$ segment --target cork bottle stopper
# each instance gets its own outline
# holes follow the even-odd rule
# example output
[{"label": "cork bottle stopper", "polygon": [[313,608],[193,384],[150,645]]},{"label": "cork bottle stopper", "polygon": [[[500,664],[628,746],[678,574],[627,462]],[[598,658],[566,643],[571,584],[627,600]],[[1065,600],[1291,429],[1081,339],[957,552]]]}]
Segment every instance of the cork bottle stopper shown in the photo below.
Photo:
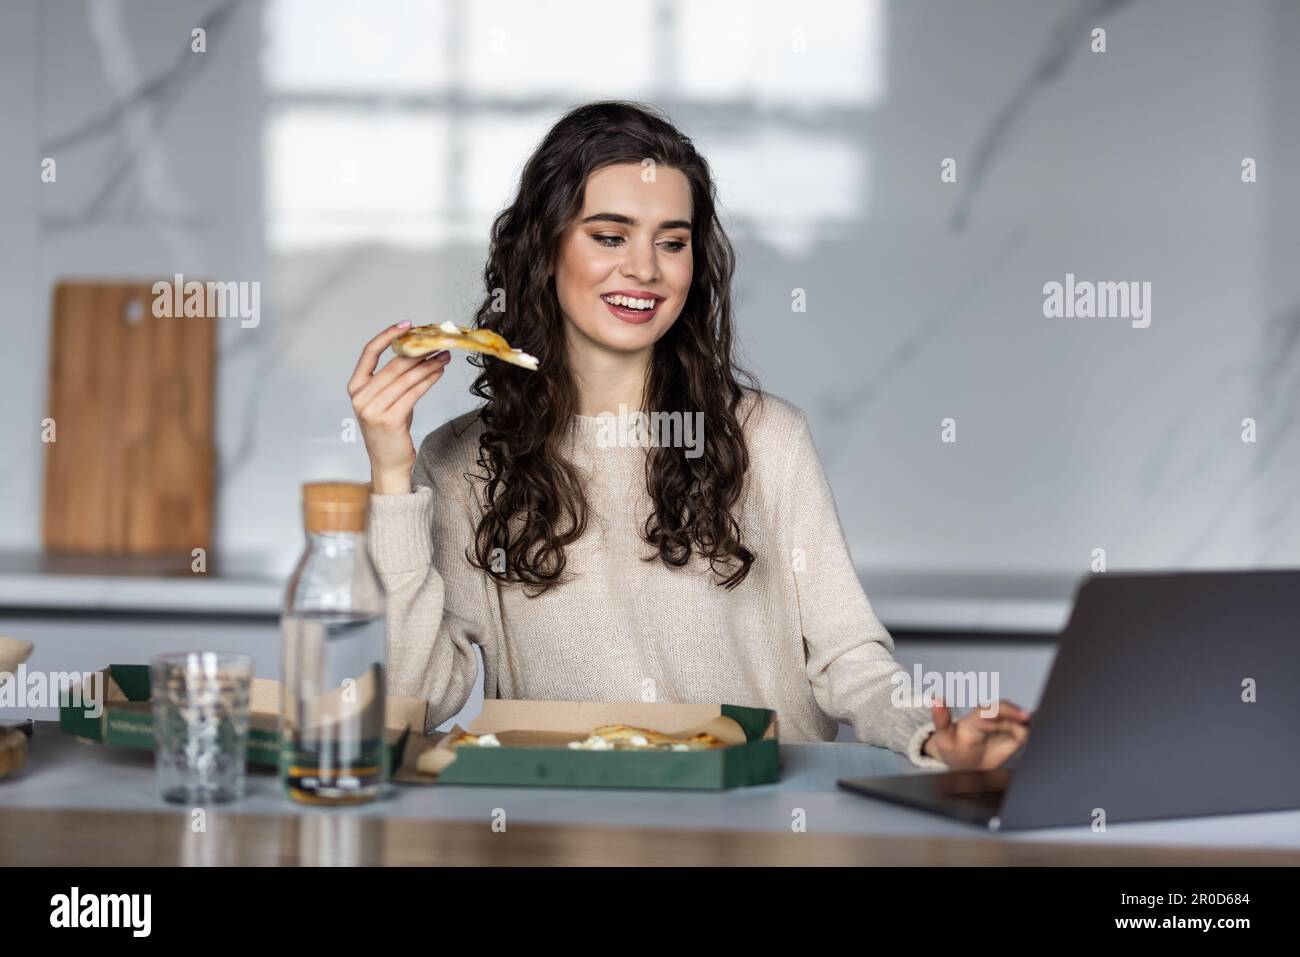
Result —
[{"label": "cork bottle stopper", "polygon": [[346,482],[313,482],[303,484],[302,491],[305,530],[310,533],[335,532],[363,532],[365,528],[371,490],[369,484]]}]

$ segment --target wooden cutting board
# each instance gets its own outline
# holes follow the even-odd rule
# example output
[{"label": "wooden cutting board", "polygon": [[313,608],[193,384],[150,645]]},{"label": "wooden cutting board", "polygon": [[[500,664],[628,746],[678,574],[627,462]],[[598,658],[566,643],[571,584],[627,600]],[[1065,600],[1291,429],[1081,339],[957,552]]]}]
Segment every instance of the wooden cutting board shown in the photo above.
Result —
[{"label": "wooden cutting board", "polygon": [[53,420],[54,442],[47,441],[43,525],[45,547],[52,551],[103,555],[189,553],[195,548],[211,549],[214,474],[213,411],[216,319],[199,317],[155,318],[151,282],[62,282],[54,289],[48,416]]}]

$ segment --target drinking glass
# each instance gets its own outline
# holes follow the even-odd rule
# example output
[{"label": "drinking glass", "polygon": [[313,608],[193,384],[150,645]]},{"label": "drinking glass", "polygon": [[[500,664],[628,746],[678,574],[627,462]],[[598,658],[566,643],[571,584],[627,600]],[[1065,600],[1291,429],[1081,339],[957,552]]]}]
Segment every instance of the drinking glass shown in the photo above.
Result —
[{"label": "drinking glass", "polygon": [[235,801],[244,796],[250,693],[253,663],[248,655],[219,652],[181,652],[158,655],[151,660],[151,691],[157,776],[164,801],[195,804]]}]

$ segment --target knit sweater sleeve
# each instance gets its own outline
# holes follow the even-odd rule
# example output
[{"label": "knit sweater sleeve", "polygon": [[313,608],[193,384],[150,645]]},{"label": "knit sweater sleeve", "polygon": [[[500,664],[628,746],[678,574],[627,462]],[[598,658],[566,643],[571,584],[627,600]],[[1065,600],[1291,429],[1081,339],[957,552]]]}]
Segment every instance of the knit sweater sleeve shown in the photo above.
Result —
[{"label": "knit sweater sleeve", "polygon": [[793,428],[786,467],[784,528],[788,531],[808,678],[819,706],[829,716],[852,725],[857,740],[906,754],[915,766],[945,768],[943,762],[922,754],[921,747],[934,726],[927,708],[912,704],[910,693],[904,701],[900,688],[907,689],[907,673],[893,657],[893,639],[875,614],[861,586],[840,523],[834,500],[804,414],[800,412]]},{"label": "knit sweater sleeve", "polygon": [[387,595],[388,692],[422,699],[429,703],[425,731],[430,731],[459,712],[471,695],[478,671],[473,645],[480,645],[486,662],[493,661],[487,577],[467,562],[464,554],[473,530],[469,486],[451,422],[429,434],[421,446],[413,472],[411,494],[371,495],[369,552]]}]

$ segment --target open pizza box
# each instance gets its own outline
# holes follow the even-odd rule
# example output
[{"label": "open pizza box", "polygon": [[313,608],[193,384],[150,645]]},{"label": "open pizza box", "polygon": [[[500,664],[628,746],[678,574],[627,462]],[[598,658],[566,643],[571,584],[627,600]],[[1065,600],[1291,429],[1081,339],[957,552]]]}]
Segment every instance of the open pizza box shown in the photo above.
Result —
[{"label": "open pizza box", "polygon": [[[103,704],[102,715],[90,715],[77,699],[60,705],[60,729],[83,739],[126,748],[154,749],[150,670],[147,665],[118,665],[107,666],[102,673]],[[250,765],[275,768],[279,760],[279,740],[280,682],[253,677],[250,690],[247,760]],[[419,699],[387,695],[385,699],[385,734],[392,766],[396,767],[410,737],[423,737],[419,732],[425,727],[426,703]],[[323,708],[341,713],[365,706],[368,696],[364,679],[356,684],[357,704],[325,703]]]},{"label": "open pizza box", "polygon": [[[774,710],[730,705],[623,702],[619,703],[486,699],[481,714],[463,728],[458,725],[444,735],[410,735],[392,779],[398,783],[683,789],[720,789],[779,781],[777,722]],[[693,751],[571,750],[568,743],[585,740],[595,727],[618,723],[684,738],[704,731],[725,741],[724,747]],[[451,741],[464,730],[474,734],[495,734],[500,747],[452,746]]]}]

